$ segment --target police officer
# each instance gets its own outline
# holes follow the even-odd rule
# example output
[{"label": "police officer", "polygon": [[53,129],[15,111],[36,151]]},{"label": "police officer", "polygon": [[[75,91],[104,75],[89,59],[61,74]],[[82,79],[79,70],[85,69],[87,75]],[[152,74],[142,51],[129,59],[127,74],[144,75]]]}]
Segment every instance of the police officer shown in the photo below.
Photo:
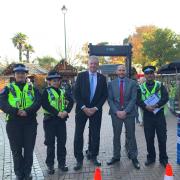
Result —
[{"label": "police officer", "polygon": [[28,71],[24,64],[16,64],[13,69],[15,81],[8,84],[1,93],[0,97],[1,105],[1,109],[6,113],[7,119],[6,129],[9,140],[14,162],[14,169],[16,176],[16,180],[28,180],[32,179],[31,171],[33,162],[33,152],[36,138],[37,130],[36,112],[37,112],[41,105],[41,97],[39,91],[29,82],[28,84],[26,81]]},{"label": "police officer", "polygon": [[[143,110],[144,130],[147,147],[147,159],[145,163],[146,166],[148,166],[154,163],[155,163],[156,158],[156,154],[154,144],[155,133],[156,131],[159,147],[159,160],[161,164],[165,167],[168,162],[168,157],[166,151],[167,131],[166,126],[166,122],[164,112],[164,105],[167,103],[168,99],[168,94],[166,89],[161,82],[155,80],[155,67],[153,66],[147,66],[143,68],[143,70],[146,80],[147,81],[142,84],[141,84],[138,92],[137,103]],[[151,99],[152,97],[156,99],[153,105],[148,104],[147,101]],[[160,108],[158,112],[157,108]]]},{"label": "police officer", "polygon": [[55,138],[57,138],[57,152],[58,168],[62,170],[63,171],[68,171],[68,167],[66,165],[66,146],[65,148],[66,140],[66,121],[71,110],[73,106],[73,100],[70,94],[63,89],[60,88],[60,81],[61,77],[59,73],[55,71],[50,71],[48,74],[47,78],[48,84],[49,86],[44,90],[42,100],[42,106],[44,110],[44,122],[45,140],[45,144],[47,147],[47,155],[46,162],[48,169],[48,173],[50,174],[54,174],[54,169],[55,147]]}]

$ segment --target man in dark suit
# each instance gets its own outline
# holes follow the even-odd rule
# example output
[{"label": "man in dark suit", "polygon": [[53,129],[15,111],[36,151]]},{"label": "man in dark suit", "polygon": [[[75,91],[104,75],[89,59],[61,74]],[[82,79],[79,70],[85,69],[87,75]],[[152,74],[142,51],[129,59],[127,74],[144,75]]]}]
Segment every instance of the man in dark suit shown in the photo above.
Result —
[{"label": "man in dark suit", "polygon": [[120,138],[122,130],[123,122],[125,125],[127,142],[127,146],[129,157],[132,161],[133,164],[136,169],[140,169],[140,165],[137,159],[138,151],[137,152],[137,147],[135,135],[135,122],[136,108],[137,86],[135,81],[130,79],[126,77],[126,69],[124,65],[119,65],[116,72],[118,76],[118,77],[109,83],[108,90],[108,101],[110,108],[110,112],[112,120],[113,130],[114,135],[113,140],[113,155],[112,159],[106,164],[111,165],[120,161],[120,155],[121,147]]},{"label": "man in dark suit", "polygon": [[106,100],[107,96],[107,86],[106,79],[104,76],[97,72],[98,67],[99,65],[99,61],[97,57],[95,56],[91,56],[89,57],[88,66],[89,70],[78,74],[77,80],[75,86],[75,98],[77,103],[76,108],[76,114],[75,119],[76,125],[75,129],[74,150],[74,154],[77,161],[77,163],[75,167],[74,166],[74,170],[78,170],[82,168],[83,164],[83,134],[86,123],[89,118],[90,138],[90,149],[88,149],[88,153],[90,153],[92,162],[97,166],[101,166],[101,163],[97,160],[98,152],[99,154],[100,137],[100,133],[102,113],[102,107]]}]

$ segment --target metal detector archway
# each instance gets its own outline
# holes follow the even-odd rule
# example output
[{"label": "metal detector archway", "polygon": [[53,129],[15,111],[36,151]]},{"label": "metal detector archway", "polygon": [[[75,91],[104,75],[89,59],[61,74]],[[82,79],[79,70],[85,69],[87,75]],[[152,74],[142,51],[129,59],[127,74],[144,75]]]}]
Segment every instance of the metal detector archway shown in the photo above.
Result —
[{"label": "metal detector archway", "polygon": [[[89,50],[88,52],[91,57],[92,55],[99,56],[122,56],[126,57],[126,61],[125,63],[128,77],[131,77],[131,73],[132,55],[132,46],[131,44],[127,45],[92,45],[91,42],[88,46]],[[89,135],[88,150],[86,152],[88,158],[90,151],[91,153],[91,132],[89,128]]]},{"label": "metal detector archway", "polygon": [[99,56],[122,56],[126,57],[126,61],[125,63],[128,77],[131,77],[131,72],[132,56],[132,46],[131,44],[125,45],[92,45],[92,43],[91,42],[88,46],[89,50],[88,52],[91,57],[92,55]]}]

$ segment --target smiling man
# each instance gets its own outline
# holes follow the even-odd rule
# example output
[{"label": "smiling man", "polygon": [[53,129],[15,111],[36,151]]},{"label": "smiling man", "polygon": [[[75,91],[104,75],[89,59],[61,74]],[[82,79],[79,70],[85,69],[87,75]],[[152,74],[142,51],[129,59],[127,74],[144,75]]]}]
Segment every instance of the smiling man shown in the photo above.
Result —
[{"label": "smiling man", "polygon": [[136,169],[140,169],[140,165],[137,159],[138,152],[137,151],[137,147],[135,135],[135,117],[136,113],[135,106],[137,94],[137,86],[135,81],[130,79],[126,77],[126,70],[125,65],[119,65],[117,68],[116,73],[118,77],[114,80],[109,83],[108,90],[108,101],[110,108],[110,114],[112,119],[113,131],[114,135],[113,140],[113,155],[112,159],[106,164],[111,165],[120,161],[120,157],[121,145],[120,138],[122,130],[123,123],[125,124],[128,150],[129,157],[132,161],[133,164]]},{"label": "smiling man", "polygon": [[89,118],[90,138],[90,149],[88,149],[92,162],[97,166],[101,166],[101,164],[98,160],[97,157],[99,152],[100,138],[100,133],[102,113],[102,107],[106,100],[107,96],[107,87],[106,78],[101,74],[97,72],[97,70],[99,66],[99,61],[97,57],[95,56],[91,56],[89,57],[88,66],[88,71],[83,72],[79,74],[78,75],[77,80],[75,86],[75,98],[77,103],[76,108],[76,114],[75,119],[76,125],[75,129],[74,150],[74,154],[77,161],[77,163],[75,167],[74,166],[74,170],[78,170],[82,168],[83,164],[83,134],[86,123]]},{"label": "smiling man", "polygon": [[[155,134],[156,132],[157,136],[159,147],[159,160],[161,164],[165,167],[168,162],[168,158],[166,150],[167,133],[165,116],[164,113],[164,105],[167,103],[168,99],[168,93],[166,89],[161,82],[155,80],[155,69],[157,69],[153,66],[147,66],[143,68],[143,70],[146,80],[147,81],[142,84],[141,83],[138,93],[137,103],[143,110],[144,131],[147,147],[148,154],[147,155],[147,160],[145,163],[146,167],[154,163],[156,159],[156,155],[154,143]],[[148,100],[152,97],[158,100],[156,101],[158,102],[154,102],[154,104],[148,104],[147,101]]]}]

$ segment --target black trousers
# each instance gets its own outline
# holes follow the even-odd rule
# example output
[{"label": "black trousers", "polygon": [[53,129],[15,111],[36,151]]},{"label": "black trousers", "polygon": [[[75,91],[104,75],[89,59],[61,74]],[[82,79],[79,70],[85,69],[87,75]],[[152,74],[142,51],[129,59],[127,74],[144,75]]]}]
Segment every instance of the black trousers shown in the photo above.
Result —
[{"label": "black trousers", "polygon": [[[89,135],[90,142],[88,150],[90,151],[92,158],[94,158],[99,154],[100,136],[101,123],[102,115],[102,111],[98,111],[91,117],[89,117],[89,125],[90,137]],[[83,111],[82,113],[82,111],[77,114],[76,113],[75,120],[76,125],[75,129],[74,146],[74,155],[77,160],[78,161],[82,161],[84,157],[83,154],[83,147],[84,143],[83,139],[83,135],[86,123],[88,119],[88,118]]]},{"label": "black trousers", "polygon": [[65,120],[59,119],[61,118],[55,119],[51,119],[51,118],[45,120],[43,125],[44,125],[45,138],[45,142],[44,143],[47,147],[47,152],[46,163],[48,167],[54,165],[55,153],[55,143],[57,137],[57,158],[59,165],[64,165],[66,161],[66,146],[65,148],[67,136],[66,129],[66,124]]},{"label": "black trousers", "polygon": [[16,175],[21,176],[30,174],[31,172],[33,161],[33,152],[35,144],[36,137],[37,131],[37,124],[36,120],[29,122],[21,122],[13,120],[11,122],[11,120],[7,123],[6,128],[7,133],[9,140],[11,149],[13,157],[14,165],[14,171]]},{"label": "black trousers", "polygon": [[144,113],[144,119],[143,117],[144,123],[144,130],[147,147],[147,153],[148,151],[147,159],[154,160],[156,159],[156,153],[154,144],[155,132],[157,135],[158,142],[159,148],[159,159],[160,161],[164,160],[168,160],[168,155],[167,157],[166,149],[167,133],[165,116],[163,110],[155,115],[152,113]]}]

